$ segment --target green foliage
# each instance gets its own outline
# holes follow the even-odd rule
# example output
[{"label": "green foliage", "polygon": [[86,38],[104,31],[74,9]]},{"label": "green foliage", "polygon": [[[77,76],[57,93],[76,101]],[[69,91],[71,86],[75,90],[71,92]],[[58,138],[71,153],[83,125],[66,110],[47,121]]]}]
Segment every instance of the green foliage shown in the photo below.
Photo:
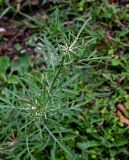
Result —
[{"label": "green foliage", "polygon": [[0,77],[4,79],[6,79],[6,72],[10,65],[10,61],[8,57],[4,56],[0,58]]},{"label": "green foliage", "polygon": [[[129,70],[128,59],[129,61],[128,50],[128,10],[116,7],[110,4],[106,1],[93,1],[84,0],[80,1],[66,1],[60,2],[50,7],[48,11],[49,17],[46,23],[43,19],[41,23],[24,13],[20,14],[34,21],[35,34],[28,40],[28,44],[32,45],[40,56],[40,58],[35,57],[36,61],[45,62],[47,66],[37,67],[27,54],[19,54],[18,60],[11,60],[5,56],[0,58],[0,143],[0,159],[33,160],[88,160],[96,159],[99,160],[112,160],[121,159],[129,160],[128,139],[129,129],[124,124],[119,122],[119,119],[116,114],[116,103],[123,102],[127,110],[129,110],[129,89],[128,85],[129,79],[128,74]],[[73,21],[72,27],[66,24],[72,19]],[[123,81],[121,84],[117,79],[121,77]],[[16,47],[19,48],[18,44]]]},{"label": "green foliage", "polygon": [[4,3],[4,0],[0,0],[0,5],[1,7]]}]

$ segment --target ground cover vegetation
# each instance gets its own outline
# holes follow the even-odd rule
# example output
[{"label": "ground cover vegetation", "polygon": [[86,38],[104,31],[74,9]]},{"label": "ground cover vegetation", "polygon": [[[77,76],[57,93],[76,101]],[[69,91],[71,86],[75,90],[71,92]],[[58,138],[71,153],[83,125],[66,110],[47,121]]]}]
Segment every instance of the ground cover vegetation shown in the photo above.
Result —
[{"label": "ground cover vegetation", "polygon": [[127,1],[85,0],[48,0],[40,1],[36,0],[30,1],[19,1],[20,3],[13,1],[7,1],[1,0],[0,3],[0,96],[0,159],[3,160],[90,160],[129,160],[129,112],[129,50],[129,6]]}]

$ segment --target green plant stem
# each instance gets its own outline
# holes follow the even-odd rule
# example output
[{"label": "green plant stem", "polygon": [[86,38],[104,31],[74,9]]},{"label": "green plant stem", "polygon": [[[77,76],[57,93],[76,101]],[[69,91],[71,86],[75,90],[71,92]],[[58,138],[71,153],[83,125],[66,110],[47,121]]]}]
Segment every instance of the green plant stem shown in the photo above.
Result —
[{"label": "green plant stem", "polygon": [[46,130],[54,140],[67,154],[71,157],[74,157],[72,155],[68,150],[68,149],[63,146],[59,141],[52,133],[46,125],[44,125],[44,127]]},{"label": "green plant stem", "polygon": [[51,93],[57,78],[62,68],[64,60],[64,57],[62,57],[62,60],[59,68],[54,78],[51,86],[48,94],[50,95]]}]

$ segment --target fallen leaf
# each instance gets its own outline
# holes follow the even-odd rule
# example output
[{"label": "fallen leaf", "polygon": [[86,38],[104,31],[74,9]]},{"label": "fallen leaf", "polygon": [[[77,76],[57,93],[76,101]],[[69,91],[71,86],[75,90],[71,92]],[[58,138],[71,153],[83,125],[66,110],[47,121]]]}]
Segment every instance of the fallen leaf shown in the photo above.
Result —
[{"label": "fallen leaf", "polygon": [[106,35],[106,37],[109,42],[110,42],[114,41],[114,39],[107,30]]},{"label": "fallen leaf", "polygon": [[3,36],[7,38],[11,38],[16,35],[16,32],[12,30],[7,30],[9,31],[5,31],[3,35]]},{"label": "fallen leaf", "polygon": [[127,111],[123,104],[122,103],[118,103],[117,105],[117,109],[123,112],[127,112]]},{"label": "fallen leaf", "polygon": [[129,127],[129,121],[126,117],[125,118],[119,110],[115,113],[117,114],[119,118],[121,123],[123,123]]}]

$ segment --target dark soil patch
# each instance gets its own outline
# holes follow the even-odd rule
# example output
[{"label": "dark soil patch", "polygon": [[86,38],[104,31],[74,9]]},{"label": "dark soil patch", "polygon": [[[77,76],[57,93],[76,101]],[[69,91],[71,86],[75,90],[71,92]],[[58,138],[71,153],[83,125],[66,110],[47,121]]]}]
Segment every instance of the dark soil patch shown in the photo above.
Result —
[{"label": "dark soil patch", "polygon": [[[12,58],[13,58],[17,55],[18,56],[24,49],[24,52],[28,53],[29,55],[34,54],[34,55],[36,54],[33,47],[27,44],[27,42],[29,38],[29,35],[30,37],[33,33],[33,30],[28,28],[25,28],[21,26],[13,24],[13,22],[9,21],[11,22],[2,22],[1,20],[0,25],[0,29],[4,31],[2,32],[0,32],[0,56],[7,55],[11,57]],[[20,47],[17,47],[18,46]]]}]

